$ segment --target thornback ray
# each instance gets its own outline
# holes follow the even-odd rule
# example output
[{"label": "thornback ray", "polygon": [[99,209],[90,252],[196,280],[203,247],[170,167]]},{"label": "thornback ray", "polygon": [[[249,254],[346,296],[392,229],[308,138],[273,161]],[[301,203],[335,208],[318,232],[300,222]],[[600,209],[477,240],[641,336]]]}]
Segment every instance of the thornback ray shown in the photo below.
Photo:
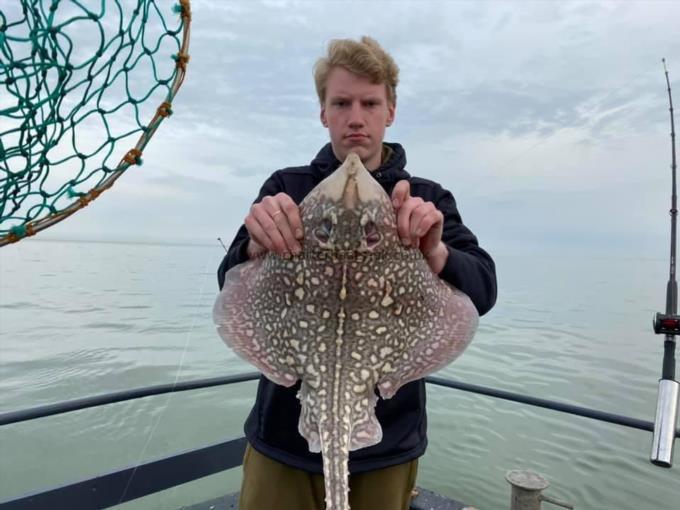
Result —
[{"label": "thornback ray", "polygon": [[288,259],[271,253],[238,265],[227,272],[224,285],[212,312],[220,335],[227,345],[276,384],[291,386],[301,379],[298,395],[301,405],[299,432],[307,441],[310,451],[322,453],[327,510],[348,510],[348,452],[380,443],[383,432],[374,412],[378,397],[389,399],[405,384],[440,369],[460,355],[472,339],[478,323],[478,313],[467,295],[435,276],[419,250],[404,247],[397,234],[396,215],[388,195],[363,166],[358,156],[352,152],[338,169],[316,186],[299,205],[304,229],[303,253]]}]

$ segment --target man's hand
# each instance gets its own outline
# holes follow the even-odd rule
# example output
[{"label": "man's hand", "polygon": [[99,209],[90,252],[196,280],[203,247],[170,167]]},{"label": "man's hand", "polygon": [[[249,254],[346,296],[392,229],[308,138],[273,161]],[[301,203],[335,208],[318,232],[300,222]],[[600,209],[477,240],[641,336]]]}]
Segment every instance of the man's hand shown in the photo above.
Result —
[{"label": "man's hand", "polygon": [[249,213],[245,218],[244,223],[250,235],[250,240],[247,250],[249,258],[253,258],[268,251],[272,251],[284,257],[300,254],[302,249],[299,241],[304,236],[298,207],[288,194],[281,192],[276,195],[264,197],[261,202],[252,205]]},{"label": "man's hand", "polygon": [[397,226],[398,234],[404,245],[420,249],[433,272],[437,274],[444,268],[448,255],[448,251],[441,239],[443,230],[443,214],[436,208],[432,202],[425,202],[422,198],[410,196],[410,184],[406,179],[397,183],[392,193],[392,199],[397,215]]}]

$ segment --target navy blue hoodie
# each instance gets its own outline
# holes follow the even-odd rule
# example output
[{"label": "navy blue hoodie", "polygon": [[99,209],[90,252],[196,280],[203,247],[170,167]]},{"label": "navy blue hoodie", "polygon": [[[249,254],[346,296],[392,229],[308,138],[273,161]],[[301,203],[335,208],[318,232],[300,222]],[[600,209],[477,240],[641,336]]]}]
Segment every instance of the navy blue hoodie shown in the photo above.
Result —
[{"label": "navy blue hoodie", "polygon": [[[411,176],[405,171],[406,156],[401,144],[385,143],[392,153],[372,174],[390,196],[396,182],[405,179],[409,181],[411,195],[433,203],[445,215],[442,239],[450,252],[440,277],[468,295],[481,315],[491,309],[496,299],[496,279],[494,261],[478,244],[476,237],[463,225],[452,194],[433,181]],[[300,404],[296,396],[301,382],[288,388],[273,383],[262,376],[259,382],[255,404],[245,424],[245,435],[254,448],[269,457],[291,466],[315,473],[322,473],[321,454],[309,452],[307,442],[298,432]],[[377,445],[350,452],[349,468],[351,473],[374,470],[409,461],[422,455],[427,445],[425,384],[423,379],[406,384],[389,400],[378,399],[376,414],[383,430],[383,440]],[[310,165],[277,170],[264,184],[255,202],[281,192],[288,194],[297,205],[320,182],[340,166],[329,143],[322,148]],[[241,226],[218,270],[218,283],[222,289],[226,271],[248,259],[246,252],[249,236],[245,226]]]}]

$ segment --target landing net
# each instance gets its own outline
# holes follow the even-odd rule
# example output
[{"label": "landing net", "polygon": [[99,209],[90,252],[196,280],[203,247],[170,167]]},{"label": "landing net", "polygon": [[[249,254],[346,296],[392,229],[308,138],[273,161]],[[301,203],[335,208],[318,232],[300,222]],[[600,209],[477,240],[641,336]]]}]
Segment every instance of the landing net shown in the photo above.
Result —
[{"label": "landing net", "polygon": [[17,241],[57,223],[93,201],[131,167],[142,164],[142,152],[163,120],[172,113],[172,102],[183,81],[187,66],[191,13],[189,0],[180,0],[175,4],[168,0],[7,0],[0,10],[0,246]]}]

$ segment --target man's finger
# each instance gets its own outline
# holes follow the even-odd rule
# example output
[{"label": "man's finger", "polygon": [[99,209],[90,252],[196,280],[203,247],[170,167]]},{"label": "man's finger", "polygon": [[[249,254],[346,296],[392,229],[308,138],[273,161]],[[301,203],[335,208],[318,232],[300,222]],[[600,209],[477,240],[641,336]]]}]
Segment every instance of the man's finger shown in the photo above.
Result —
[{"label": "man's finger", "polygon": [[264,207],[265,213],[257,219],[263,227],[271,223],[263,216],[269,215],[269,219],[275,225],[278,231],[278,236],[272,233],[272,240],[277,240],[279,235],[283,241],[285,250],[284,255],[288,252],[296,255],[301,252],[301,247],[295,238],[291,230],[288,220],[287,215],[284,210],[281,202],[286,202],[281,198],[287,196],[281,192],[271,200],[267,201]]},{"label": "man's finger", "polygon": [[410,184],[408,180],[400,180],[395,186],[392,193],[392,201],[395,208],[399,208],[407,201],[410,196]]},{"label": "man's finger", "polygon": [[286,214],[281,209],[276,214],[272,216],[272,220],[277,226],[287,248],[287,251],[297,255],[301,252],[301,247],[293,233]]},{"label": "man's finger", "polygon": [[292,199],[289,195],[282,193],[276,196],[280,199],[278,201],[282,210],[286,215],[290,228],[296,240],[302,239],[303,235],[303,229],[299,211],[299,207]]},{"label": "man's finger", "polygon": [[427,214],[429,208],[426,203],[422,203],[412,210],[409,226],[409,235],[412,240],[419,238],[418,231],[420,226],[423,219]]},{"label": "man's finger", "polygon": [[432,251],[441,241],[443,226],[443,216],[441,212],[434,208],[432,208],[422,219],[417,229],[417,232],[419,236],[420,248],[424,255],[428,256]]},{"label": "man's finger", "polygon": [[423,237],[436,224],[441,221],[441,214],[430,201],[422,204],[414,210],[411,216],[410,229],[410,235],[416,237]]},{"label": "man's finger", "polygon": [[290,224],[289,214],[294,214],[294,211],[297,207],[289,196],[283,193],[280,193],[274,197],[274,202],[267,209],[273,222],[276,224],[289,252],[298,255],[301,251],[301,247],[294,235],[292,226]]},{"label": "man's finger", "polygon": [[414,241],[411,237],[410,227],[412,211],[422,203],[422,199],[418,197],[410,197],[410,199],[403,203],[399,208],[397,214],[397,226],[398,234],[404,245],[409,246],[413,245]]},{"label": "man's finger", "polygon": [[253,215],[264,233],[263,235],[267,237],[273,245],[274,251],[280,255],[287,255],[289,252],[288,248],[281,234],[278,226],[274,221],[268,211],[263,208],[258,208],[254,210]]},{"label": "man's finger", "polygon": [[267,251],[274,251],[274,247],[268,237],[252,214],[250,214],[245,218],[244,223],[250,236],[253,240],[262,246],[264,246]]}]

